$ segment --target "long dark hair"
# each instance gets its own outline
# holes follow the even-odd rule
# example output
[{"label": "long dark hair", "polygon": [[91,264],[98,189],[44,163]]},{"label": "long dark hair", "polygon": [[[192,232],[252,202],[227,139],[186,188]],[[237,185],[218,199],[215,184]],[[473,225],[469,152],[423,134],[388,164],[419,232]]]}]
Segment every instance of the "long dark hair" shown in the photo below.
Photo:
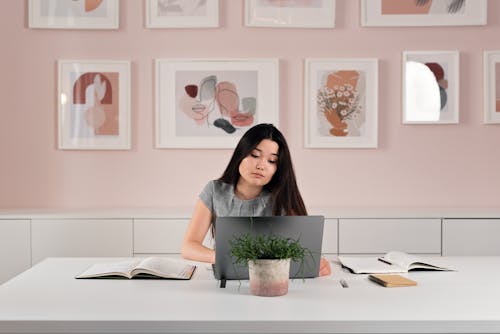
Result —
[{"label": "long dark hair", "polygon": [[266,139],[271,140],[277,143],[279,147],[277,169],[270,182],[263,187],[271,193],[273,209],[273,215],[281,215],[284,213],[287,215],[306,215],[308,214],[298,188],[289,150],[286,140],[280,131],[271,124],[258,124],[247,130],[238,143],[226,168],[219,180],[226,183],[231,184],[236,187],[240,176],[239,171],[239,166],[242,160],[250,154],[262,140]]}]

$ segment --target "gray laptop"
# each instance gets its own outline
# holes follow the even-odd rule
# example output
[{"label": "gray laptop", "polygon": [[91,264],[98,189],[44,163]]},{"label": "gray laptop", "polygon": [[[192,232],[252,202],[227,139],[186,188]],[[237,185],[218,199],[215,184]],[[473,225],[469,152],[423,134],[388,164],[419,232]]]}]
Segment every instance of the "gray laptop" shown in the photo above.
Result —
[{"label": "gray laptop", "polygon": [[216,256],[214,268],[214,272],[215,278],[221,280],[248,279],[248,265],[236,264],[235,259],[231,256],[229,241],[236,236],[247,234],[273,234],[291,238],[298,239],[301,246],[307,248],[309,251],[303,262],[291,262],[290,274],[290,278],[309,278],[318,277],[323,235],[324,216],[271,216],[267,217],[252,217],[252,224],[249,217],[217,217],[215,225],[215,248]]}]

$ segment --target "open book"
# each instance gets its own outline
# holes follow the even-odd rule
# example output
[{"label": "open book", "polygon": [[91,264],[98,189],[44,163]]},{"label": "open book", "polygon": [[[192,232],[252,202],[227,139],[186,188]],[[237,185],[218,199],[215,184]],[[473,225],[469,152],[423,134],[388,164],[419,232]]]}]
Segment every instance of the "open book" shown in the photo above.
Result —
[{"label": "open book", "polygon": [[78,278],[156,278],[169,279],[190,280],[197,266],[188,264],[184,261],[170,258],[160,257],[149,257],[142,259],[133,259],[109,263],[98,263],[93,265],[84,272],[75,277]]},{"label": "open book", "polygon": [[340,256],[338,257],[342,265],[348,268],[353,272],[357,274],[386,273],[402,273],[416,269],[427,270],[450,271],[455,270],[436,263],[440,260],[435,258],[429,259],[413,255],[398,251],[392,251],[379,258],[365,257]]}]

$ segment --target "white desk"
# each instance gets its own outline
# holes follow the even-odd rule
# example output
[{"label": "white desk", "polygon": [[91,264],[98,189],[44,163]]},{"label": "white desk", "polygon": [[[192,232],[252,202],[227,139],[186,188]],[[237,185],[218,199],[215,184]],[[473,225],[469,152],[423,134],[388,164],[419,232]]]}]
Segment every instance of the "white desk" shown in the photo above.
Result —
[{"label": "white desk", "polygon": [[[413,272],[408,275],[419,283],[418,287],[396,288],[384,288],[368,281],[365,275],[351,275],[335,264],[333,276],[309,280],[296,280],[291,283],[288,295],[274,298],[258,297],[249,294],[248,282],[230,281],[226,289],[220,289],[206,268],[202,267],[191,281],[147,280],[77,280],[73,278],[94,262],[110,262],[110,259],[85,258],[54,258],[48,259],[0,286],[0,333],[198,333],[205,332],[218,333],[285,332],[298,333],[500,333],[500,257],[446,258],[459,272]],[[344,276],[351,287],[343,289],[337,280]]]}]

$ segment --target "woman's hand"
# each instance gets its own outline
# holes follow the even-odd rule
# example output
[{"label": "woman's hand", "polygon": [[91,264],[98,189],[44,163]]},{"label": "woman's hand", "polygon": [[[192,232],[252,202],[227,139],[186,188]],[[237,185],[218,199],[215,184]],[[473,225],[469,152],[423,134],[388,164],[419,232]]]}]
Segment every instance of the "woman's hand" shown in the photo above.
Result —
[{"label": "woman's hand", "polygon": [[322,257],[320,260],[320,263],[319,276],[326,276],[331,275],[331,268],[329,263],[326,259]]}]

